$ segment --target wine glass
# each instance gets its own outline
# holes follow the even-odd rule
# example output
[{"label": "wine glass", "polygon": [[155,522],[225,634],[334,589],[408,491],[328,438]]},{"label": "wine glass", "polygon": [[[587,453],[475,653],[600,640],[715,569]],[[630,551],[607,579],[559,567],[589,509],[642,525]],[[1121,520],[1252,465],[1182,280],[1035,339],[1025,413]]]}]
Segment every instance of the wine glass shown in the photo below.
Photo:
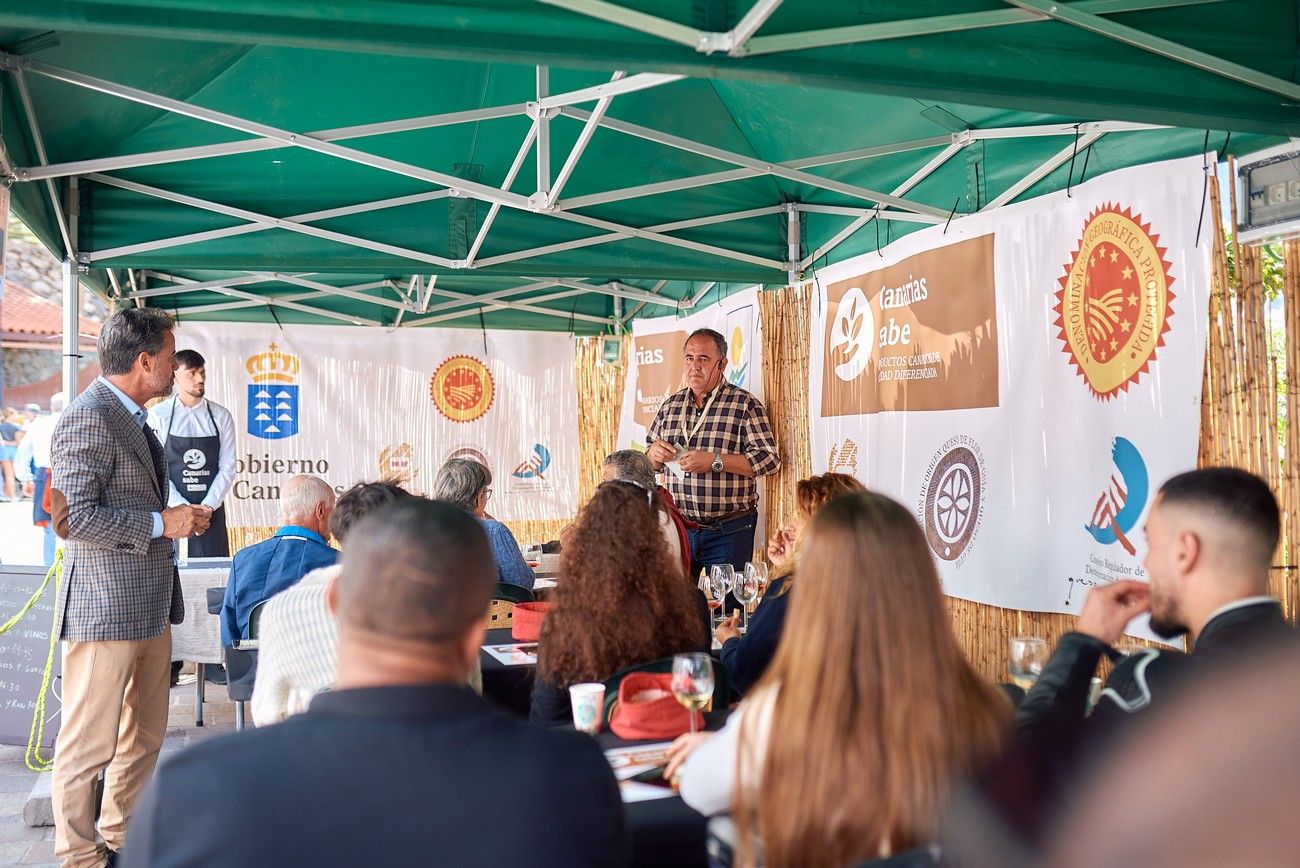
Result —
[{"label": "wine glass", "polygon": [[1036,636],[1019,636],[1010,639],[1010,650],[1009,673],[1012,682],[1027,692],[1031,689],[1047,663],[1048,653],[1046,639]]},{"label": "wine glass", "polygon": [[706,707],[711,701],[714,689],[714,676],[712,659],[708,654],[700,653],[676,654],[673,659],[670,687],[676,700],[688,709],[690,718],[689,727],[692,734],[696,733],[696,712]]},{"label": "wine glass", "polygon": [[758,582],[758,589],[757,600],[761,602],[767,591],[769,583],[769,566],[765,561],[757,560],[751,563]]},{"label": "wine glass", "polygon": [[708,590],[706,594],[708,607],[711,613],[711,628],[716,629],[716,620],[712,615],[722,609],[729,587],[725,577],[723,565],[712,565],[710,572]]},{"label": "wine glass", "polygon": [[731,593],[735,585],[736,579],[736,572],[734,567],[731,563],[726,563],[721,565],[725,587],[724,596],[724,603],[721,615],[726,618],[727,610],[726,612],[725,595]]},{"label": "wine glass", "polygon": [[750,562],[744,565],[743,573],[736,580],[734,590],[735,597],[741,604],[743,615],[743,624],[741,628],[742,633],[747,630],[750,607],[758,597],[759,587],[759,581],[754,563]]}]

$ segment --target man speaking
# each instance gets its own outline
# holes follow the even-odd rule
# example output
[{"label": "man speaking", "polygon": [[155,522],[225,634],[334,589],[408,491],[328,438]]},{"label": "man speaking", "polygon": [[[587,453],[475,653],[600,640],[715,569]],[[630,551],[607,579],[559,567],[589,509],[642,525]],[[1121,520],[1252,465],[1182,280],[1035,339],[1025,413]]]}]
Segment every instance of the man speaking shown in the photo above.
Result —
[{"label": "man speaking", "polygon": [[187,551],[190,557],[229,557],[229,546],[223,501],[234,479],[236,464],[235,428],[232,415],[226,408],[205,399],[206,382],[205,360],[197,351],[186,349],[176,353],[176,394],[150,409],[149,422],[163,444],[166,455],[170,489],[168,505],[197,504],[212,510],[210,527],[202,536],[190,540]]},{"label": "man speaking", "polygon": [[727,362],[727,342],[721,334],[708,328],[692,332],[685,344],[684,360],[687,388],[665,398],[647,433],[647,454],[657,471],[666,468],[665,485],[685,517],[699,525],[688,531],[692,557],[692,578],[704,566],[729,563],[738,568],[753,558],[758,496],[756,478],[779,470],[781,462],[763,405],[752,394],[726,381],[724,374]]}]

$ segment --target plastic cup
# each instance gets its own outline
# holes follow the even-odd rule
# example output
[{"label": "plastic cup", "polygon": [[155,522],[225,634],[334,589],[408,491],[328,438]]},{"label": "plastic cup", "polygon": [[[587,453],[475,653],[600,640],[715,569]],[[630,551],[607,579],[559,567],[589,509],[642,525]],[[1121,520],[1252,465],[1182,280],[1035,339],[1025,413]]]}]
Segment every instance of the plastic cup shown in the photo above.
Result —
[{"label": "plastic cup", "polygon": [[575,729],[593,734],[600,732],[603,713],[605,686],[600,683],[580,683],[569,686],[573,718]]}]

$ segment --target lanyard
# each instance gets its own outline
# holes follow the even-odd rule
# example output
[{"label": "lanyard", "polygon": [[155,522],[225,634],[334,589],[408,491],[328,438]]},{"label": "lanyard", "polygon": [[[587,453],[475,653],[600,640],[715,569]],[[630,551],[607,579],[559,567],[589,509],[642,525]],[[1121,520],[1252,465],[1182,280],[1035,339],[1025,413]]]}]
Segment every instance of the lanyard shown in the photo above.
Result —
[{"label": "lanyard", "polygon": [[[174,420],[177,409],[179,399],[177,395],[173,400],[173,410],[169,417],[166,437],[170,440],[170,435],[174,424]],[[214,431],[214,435],[200,435],[203,436],[220,436],[220,431],[217,427],[213,413],[211,409],[211,403],[207,402],[205,405],[208,411],[210,419],[212,423]]]},{"label": "lanyard", "polygon": [[[683,447],[689,446],[705,420],[714,401],[721,390],[721,381],[711,393],[708,400],[700,410],[700,414],[691,430],[687,433],[685,422],[685,410],[683,413],[681,429],[684,439]],[[688,394],[688,407],[693,406],[692,397]]]}]

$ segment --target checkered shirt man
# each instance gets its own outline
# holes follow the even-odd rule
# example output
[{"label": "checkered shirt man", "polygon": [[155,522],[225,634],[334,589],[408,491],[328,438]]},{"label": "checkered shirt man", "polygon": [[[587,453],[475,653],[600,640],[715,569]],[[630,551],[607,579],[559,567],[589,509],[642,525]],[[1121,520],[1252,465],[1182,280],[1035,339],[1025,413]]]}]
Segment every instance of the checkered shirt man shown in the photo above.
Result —
[{"label": "checkered shirt man", "polygon": [[671,473],[665,474],[665,485],[687,519],[707,524],[720,517],[755,509],[758,501],[756,478],[778,471],[781,461],[764,407],[753,395],[723,379],[700,407],[696,407],[689,387],[665,399],[647,433],[647,445],[662,439],[678,447],[711,453],[744,454],[753,468],[754,478],[728,472],[689,474],[680,478]]}]

